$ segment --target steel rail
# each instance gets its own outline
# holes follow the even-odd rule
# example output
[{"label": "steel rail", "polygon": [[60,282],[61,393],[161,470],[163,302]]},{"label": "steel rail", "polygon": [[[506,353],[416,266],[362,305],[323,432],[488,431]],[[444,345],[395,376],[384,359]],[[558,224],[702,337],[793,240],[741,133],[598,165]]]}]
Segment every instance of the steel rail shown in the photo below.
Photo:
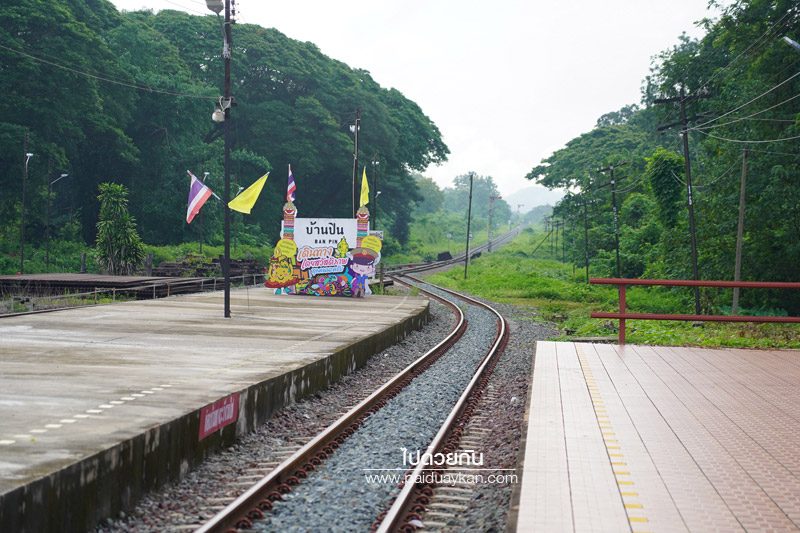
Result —
[{"label": "steel rail", "polygon": [[[364,419],[385,405],[386,401],[408,385],[415,375],[419,374],[449,349],[465,333],[467,322],[463,313],[457,305],[435,294],[420,288],[422,292],[450,307],[458,316],[458,324],[445,339],[333,423],[240,496],[198,529],[195,533],[206,533],[251,528],[252,521],[264,517],[263,512],[271,509],[274,501],[282,499],[281,494],[291,491],[291,486],[295,485],[326,458],[356,430]],[[471,392],[486,370],[493,354],[507,341],[508,329],[504,318],[492,308],[476,300],[443,288],[438,289],[489,309],[499,317],[498,333],[492,348],[480,365],[478,370],[447,419],[440,433],[449,434],[459,415],[464,411]],[[463,257],[439,262],[416,265],[405,265],[405,271],[425,271],[461,261]],[[493,241],[501,243],[517,234],[520,230],[516,229]],[[406,285],[394,275],[389,275],[393,280]],[[441,439],[438,434],[434,442],[438,444]]]},{"label": "steel rail", "polygon": [[[438,287],[438,289],[489,310],[498,317],[498,331],[491,348],[480,364],[474,375],[438,432],[426,450],[424,457],[433,457],[439,450],[454,451],[460,437],[459,427],[463,427],[463,415],[471,416],[471,412],[480,397],[480,392],[477,387],[480,382],[484,388],[488,380],[488,374],[493,368],[508,341],[508,326],[504,317],[489,305],[454,291]],[[429,495],[424,493],[426,483],[406,483],[376,529],[378,533],[387,533],[391,531],[415,531],[417,527],[408,523],[412,520],[421,518],[414,512],[422,509]],[[423,471],[430,468],[421,460],[406,478],[411,479],[423,479]],[[416,281],[422,281],[409,276]]]},{"label": "steel rail", "polygon": [[311,471],[325,459],[357,429],[366,417],[382,408],[388,400],[410,383],[414,376],[422,372],[451,347],[465,332],[467,323],[463,313],[458,306],[439,296],[421,289],[426,294],[450,307],[457,316],[457,324],[444,340],[416,360],[324,430],[226,507],[197,530],[196,533],[207,533],[250,528],[253,521],[264,517],[263,512],[271,509],[274,501],[278,500]]},{"label": "steel rail", "polygon": [[[420,263],[411,263],[391,266],[387,268],[387,273],[390,277],[393,275],[401,275],[411,273],[420,272],[436,268],[439,268],[464,261],[465,254],[462,253],[450,259],[439,261],[435,261]],[[520,233],[522,227],[518,227],[492,240],[493,245],[498,245],[503,244]],[[488,250],[488,242],[480,245],[473,249],[471,255]]]}]

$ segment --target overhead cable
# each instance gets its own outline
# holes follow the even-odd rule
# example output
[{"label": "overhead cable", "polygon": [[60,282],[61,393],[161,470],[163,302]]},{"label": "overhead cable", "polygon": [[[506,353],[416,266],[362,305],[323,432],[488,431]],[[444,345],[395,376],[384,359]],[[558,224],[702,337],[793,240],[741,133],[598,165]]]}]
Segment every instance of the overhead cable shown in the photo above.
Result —
[{"label": "overhead cable", "polygon": [[218,96],[209,96],[177,92],[160,89],[147,86],[134,84],[108,77],[97,75],[68,66],[41,58],[25,52],[0,44],[0,48],[48,65],[93,79],[123,86],[146,92],[162,94],[173,96],[213,100],[217,100]]},{"label": "overhead cable", "polygon": [[800,76],[800,72],[795,73],[795,74],[754,98],[736,108],[696,126],[692,129],[697,129],[716,121],[737,111],[758,100],[797,77]]}]

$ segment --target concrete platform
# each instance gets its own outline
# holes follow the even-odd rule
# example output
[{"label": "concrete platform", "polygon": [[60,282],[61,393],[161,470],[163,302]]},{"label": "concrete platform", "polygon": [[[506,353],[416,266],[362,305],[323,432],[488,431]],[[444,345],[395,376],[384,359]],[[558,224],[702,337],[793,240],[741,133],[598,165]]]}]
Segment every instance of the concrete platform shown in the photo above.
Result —
[{"label": "concrete platform", "polygon": [[517,527],[517,531],[636,531],[798,531],[800,525],[800,352],[721,349],[681,348],[538,342],[536,352]]},{"label": "concrete platform", "polygon": [[[89,529],[100,519],[131,507],[144,492],[181,477],[210,452],[235,440],[236,436],[248,432],[285,404],[316,391],[365,363],[370,356],[403,337],[428,319],[428,302],[420,297],[373,296],[359,299],[276,296],[263,289],[232,291],[232,319],[223,319],[222,292],[178,296],[160,300],[140,301],[0,319],[0,531],[72,531]],[[200,440],[200,409],[233,393],[238,394],[238,421]]]}]

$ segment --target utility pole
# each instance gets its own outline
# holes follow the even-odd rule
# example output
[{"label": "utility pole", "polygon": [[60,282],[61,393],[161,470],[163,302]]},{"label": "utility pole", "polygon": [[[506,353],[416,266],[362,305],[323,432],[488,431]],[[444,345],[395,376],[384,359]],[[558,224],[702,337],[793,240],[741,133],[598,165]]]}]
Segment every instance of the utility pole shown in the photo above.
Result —
[{"label": "utility pole", "polygon": [[621,266],[619,248],[619,220],[618,207],[616,197],[616,181],[614,175],[614,169],[626,165],[629,161],[624,161],[615,166],[611,164],[604,168],[598,169],[599,172],[609,172],[612,199],[612,203],[614,226],[615,245],[616,265],[616,276],[617,278],[621,277]]},{"label": "utility pole", "polygon": [[554,235],[554,239],[553,243],[554,247],[550,249],[554,249],[554,259],[556,259],[559,245],[558,242],[559,231],[560,225],[560,221],[556,220],[553,220]]},{"label": "utility pole", "polygon": [[[741,281],[741,260],[743,244],[743,237],[745,213],[746,189],[747,164],[748,158],[748,149],[746,146],[743,150],[742,170],[741,172],[737,234],[735,257],[735,262],[734,281]],[[738,314],[740,288],[736,286],[733,290],[732,313],[734,315]]]},{"label": "utility pole", "polygon": [[[207,8],[218,15],[224,10],[223,39],[224,81],[223,96],[219,103],[222,113],[224,140],[224,188],[223,195],[224,225],[224,253],[222,263],[222,268],[224,280],[224,318],[230,318],[230,245],[231,211],[228,205],[230,201],[230,154],[232,142],[231,135],[231,110],[233,99],[231,92],[231,57],[232,53],[231,8],[232,0],[219,0],[206,0]],[[220,108],[212,116],[213,120],[219,122]]]},{"label": "utility pole", "polygon": [[468,206],[468,218],[467,222],[466,245],[465,262],[464,279],[466,280],[468,276],[469,252],[470,236],[471,214],[471,210],[473,187],[473,181],[474,173],[471,171],[469,175],[470,179],[470,188]]},{"label": "utility pole", "polygon": [[490,200],[488,218],[488,232],[487,236],[488,240],[488,245],[487,252],[491,254],[492,248],[492,226],[493,216],[494,204],[496,200],[502,197],[498,195],[490,195],[489,200]]},{"label": "utility pole", "polygon": [[19,239],[20,243],[20,256],[19,273],[24,275],[24,239],[25,217],[26,191],[28,176],[28,164],[30,159],[34,154],[28,152],[28,147],[29,135],[26,130],[24,137],[23,149],[24,159],[24,166],[22,188],[22,198],[20,224],[20,235]]},{"label": "utility pole", "polygon": [[223,199],[224,207],[224,263],[223,267],[224,285],[224,318],[230,318],[230,246],[231,212],[229,207],[230,197],[230,156],[232,140],[231,135],[231,108],[232,104],[231,81],[231,65],[232,43],[231,18],[231,0],[225,0],[224,39],[223,55],[225,71],[224,86],[225,117],[224,124],[224,195]]},{"label": "utility pole", "polygon": [[378,223],[378,196],[382,193],[379,189],[379,180],[378,173],[380,162],[375,155],[375,159],[372,160],[373,175],[374,187],[375,191],[374,195],[373,216],[373,221],[374,227],[377,231]]},{"label": "utility pole", "polygon": [[584,231],[585,270],[586,283],[589,284],[589,256],[588,233],[588,224],[587,203],[585,199],[581,203],[583,209]]},{"label": "utility pole", "polygon": [[354,162],[353,166],[352,189],[352,215],[354,219],[356,216],[356,183],[358,167],[358,142],[360,127],[361,114],[360,109],[356,109],[356,115],[355,124],[351,125],[350,129],[354,136],[354,149],[353,154]]},{"label": "utility pole", "polygon": [[48,190],[46,208],[46,218],[45,229],[46,245],[45,258],[46,268],[49,272],[50,225],[50,215],[52,196],[52,185],[62,179],[68,177],[68,174],[64,173],[60,174],[60,176],[54,180],[50,181],[49,179],[50,171],[48,173]]},{"label": "utility pole", "polygon": [[[690,238],[691,248],[692,276],[695,281],[699,280],[696,232],[693,199],[693,194],[689,148],[688,139],[688,121],[686,113],[686,104],[687,102],[710,97],[709,93],[698,93],[691,95],[686,95],[684,87],[681,87],[680,92],[678,97],[653,100],[655,104],[659,104],[679,102],[680,108],[680,121],[684,155],[687,192],[687,198]],[[695,310],[695,314],[699,315],[701,311],[699,287],[694,287]],[[670,124],[657,128],[662,130],[677,124]]]}]

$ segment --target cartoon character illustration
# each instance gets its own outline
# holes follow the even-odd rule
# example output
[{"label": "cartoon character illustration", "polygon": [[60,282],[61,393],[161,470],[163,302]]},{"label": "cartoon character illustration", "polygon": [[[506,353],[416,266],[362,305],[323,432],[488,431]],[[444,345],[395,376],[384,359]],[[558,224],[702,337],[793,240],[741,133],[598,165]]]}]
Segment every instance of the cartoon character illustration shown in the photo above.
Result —
[{"label": "cartoon character illustration", "polygon": [[295,257],[297,248],[295,242],[287,239],[281,239],[276,245],[267,270],[267,278],[265,282],[266,287],[275,289],[275,294],[287,294],[291,293],[291,286],[295,285],[300,279]]},{"label": "cartoon character illustration", "polygon": [[345,237],[342,237],[337,245],[336,252],[336,257],[343,258],[347,256],[349,249],[349,245]]},{"label": "cartoon character illustration", "polygon": [[363,297],[371,293],[368,284],[368,278],[374,275],[375,271],[375,265],[379,257],[379,253],[371,249],[362,247],[360,248],[354,248],[351,252],[351,260],[349,267],[353,274],[353,279],[351,287],[353,297]]},{"label": "cartoon character illustration", "polygon": [[306,289],[306,294],[311,294],[319,296],[326,296],[349,295],[350,289],[350,277],[343,274],[318,275],[313,284],[309,285]]}]

